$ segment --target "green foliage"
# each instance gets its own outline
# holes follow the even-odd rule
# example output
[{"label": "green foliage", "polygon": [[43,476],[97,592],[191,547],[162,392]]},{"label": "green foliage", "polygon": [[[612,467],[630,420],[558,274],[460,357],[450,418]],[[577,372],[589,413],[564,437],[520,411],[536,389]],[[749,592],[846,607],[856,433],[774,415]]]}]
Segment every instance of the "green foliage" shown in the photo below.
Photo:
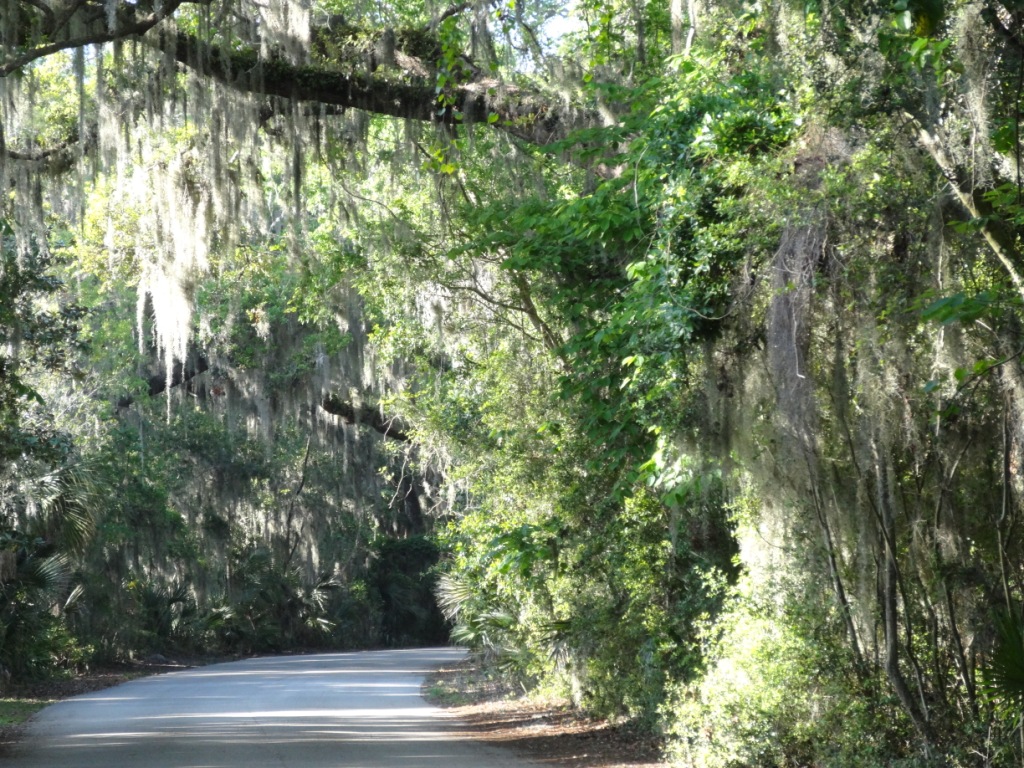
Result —
[{"label": "green foliage", "polygon": [[[0,264],[0,476],[10,551],[24,551],[23,593],[11,586],[0,663],[62,656],[64,619],[50,613],[71,591],[70,554],[84,587],[71,626],[114,659],[157,648],[254,652],[300,646],[442,642],[446,632],[430,592],[453,627],[450,638],[480,650],[519,683],[564,690],[581,706],[673,733],[675,759],[696,767],[1019,763],[1020,651],[1019,626],[988,632],[993,594],[1020,603],[1021,322],[1020,21],[1007,4],[907,0],[687,3],[698,18],[673,19],[669,3],[537,0],[479,8],[327,2],[337,18],[310,51],[360,87],[422,87],[430,124],[274,101],[223,113],[208,158],[194,113],[233,85],[147,72],[148,61],[103,51],[105,95],[124,98],[125,137],[101,137],[99,155],[152,135],[148,164],[180,168],[164,197],[220,212],[201,234],[209,253],[187,266],[143,238],[154,214],[119,204],[118,183],[143,177],[96,162],[78,184],[90,209],[73,227],[56,204],[31,209],[60,235],[78,298],[96,311],[82,317],[44,249],[19,230],[20,251]],[[175,381],[147,344],[154,324],[144,299],[136,322],[128,306],[147,269],[174,279],[207,370],[151,400],[146,381]],[[57,57],[27,74],[47,108],[3,124],[18,147],[56,146],[101,106],[87,80],[80,106],[57,90],[75,60]],[[290,70],[280,51],[266,61],[243,24],[212,30],[202,10],[179,12],[179,30],[205,33],[267,77]],[[74,446],[88,456],[101,489],[90,540],[87,507],[54,492]],[[73,367],[78,322],[94,347],[88,371]],[[388,30],[410,61],[374,62]],[[475,125],[456,112],[469,90],[487,107]],[[500,110],[534,100],[541,107],[515,125]],[[203,174],[215,166],[229,168],[218,190]],[[527,127],[549,139],[545,148],[523,141]],[[148,110],[162,117],[143,128],[131,122]],[[260,127],[230,124],[247,113]]]},{"label": "green foliage", "polygon": [[69,436],[59,425],[49,404],[40,393],[38,380],[48,375],[74,373],[82,349],[77,334],[84,310],[61,294],[63,283],[55,274],[57,263],[39,243],[17,249],[10,224],[0,219],[0,666],[15,678],[43,677],[57,670],[72,670],[83,664],[90,650],[73,639],[66,624],[66,613],[74,609],[82,591],[72,581],[70,557],[83,551],[93,531],[95,498],[90,471],[77,462]]},{"label": "green foliage", "polygon": [[835,664],[845,665],[842,648],[830,647],[828,636],[810,637],[802,625],[810,606],[792,607],[806,615],[796,622],[792,616],[779,620],[770,606],[759,606],[747,597],[732,596],[725,612],[705,627],[707,670],[696,686],[676,686],[670,705],[673,741],[672,750],[673,764],[687,768],[725,768],[735,766],[783,766],[812,764],[832,767],[889,765],[894,751],[888,742],[897,724],[883,722],[869,691],[852,698]]},{"label": "green foliage", "polygon": [[[705,534],[716,514],[724,526],[721,489],[687,494],[676,486],[677,511],[672,513],[652,494],[637,490],[618,513],[602,519],[583,506],[589,494],[566,492],[551,500],[543,496],[545,486],[534,474],[532,490],[519,485],[518,502],[526,506],[487,503],[487,511],[467,512],[451,532],[454,559],[439,585],[439,603],[453,624],[452,638],[491,654],[508,675],[528,679],[561,679],[587,707],[605,714],[630,714],[651,724],[663,699],[668,680],[695,674],[701,657],[691,635],[696,620],[716,612],[724,582],[732,570],[729,532],[717,541]],[[546,438],[560,442],[566,437],[545,429]],[[701,480],[692,478],[694,490]],[[572,454],[561,459],[574,462]]]},{"label": "green foliage", "polygon": [[[276,560],[268,548],[250,547],[232,552],[232,578],[225,602],[212,608],[204,620],[214,647],[226,652],[247,653],[278,651],[291,647],[316,647],[329,633],[333,626],[325,611],[330,594],[340,585],[327,573],[311,584],[302,584],[297,570]],[[211,647],[209,639],[205,647]]]},{"label": "green foliage", "polygon": [[[69,447],[65,436],[55,429],[45,410],[45,402],[31,382],[33,376],[45,371],[67,371],[73,367],[75,353],[79,348],[76,335],[84,311],[80,306],[59,296],[63,283],[54,273],[56,266],[53,259],[37,248],[23,254],[16,252],[11,226],[6,220],[0,220],[0,463],[0,472],[6,472],[8,462],[23,456],[33,457],[45,463],[59,462],[67,455]],[[30,414],[35,416],[31,423],[25,417]]]},{"label": "green foliage", "polygon": [[440,552],[435,542],[424,536],[415,536],[404,539],[382,538],[375,548],[374,557],[367,574],[367,581],[379,594],[381,602],[381,638],[386,645],[403,647],[407,646],[443,644],[448,638],[448,630],[435,602],[436,570]]},{"label": "green foliage", "polygon": [[982,318],[993,316],[997,308],[995,304],[999,298],[989,291],[984,291],[976,295],[966,296],[962,293],[937,299],[921,310],[922,319],[938,322],[945,325],[956,322],[963,323],[970,323]]},{"label": "green foliage", "polygon": [[[636,110],[630,119],[640,132],[627,151],[615,160],[630,173],[600,181],[594,190],[550,201],[531,199],[511,209],[504,203],[471,213],[482,236],[470,242],[466,251],[500,253],[502,267],[533,292],[550,313],[545,340],[568,363],[560,383],[563,397],[577,404],[583,432],[593,445],[605,445],[592,471],[618,479],[620,493],[626,494],[638,477],[637,467],[654,453],[654,429],[669,428],[675,393],[688,384],[689,366],[684,349],[714,334],[717,322],[728,314],[732,287],[751,243],[751,231],[768,234],[772,224],[754,219],[732,199],[740,191],[722,164],[737,155],[740,164],[783,146],[793,134],[793,115],[771,89],[770,79],[747,71],[723,83],[712,76],[717,59],[697,65],[687,61],[678,82],[656,81],[632,96],[640,104],[656,102],[649,115]],[[618,140],[623,129],[619,126],[600,135],[587,131],[561,145],[562,152]]]},{"label": "green foliage", "polygon": [[69,633],[64,614],[75,609],[81,589],[72,589],[68,558],[51,542],[38,538],[30,538],[16,531],[7,530],[0,535],[0,560],[4,567],[4,578],[0,586],[0,664],[14,679],[43,678],[60,671],[74,671],[83,667],[91,650],[80,643]]},{"label": "green foliage", "polygon": [[1013,615],[1003,614],[996,619],[997,641],[990,659],[984,669],[983,688],[1002,715],[1012,722],[1017,720],[1024,711],[1024,635],[1019,618]]},{"label": "green foliage", "polygon": [[[600,551],[592,551],[597,542],[583,548],[571,579],[575,595],[573,615],[567,624],[564,641],[577,652],[584,704],[598,712],[608,714],[624,713],[653,726],[670,680],[687,680],[701,668],[701,653],[693,634],[700,621],[717,614],[729,570],[730,552],[711,549],[689,529],[696,519],[670,518],[667,509],[650,494],[639,493],[625,502],[624,508],[602,538],[607,540]],[[586,570],[587,562],[601,564]],[[698,524],[714,524],[709,519]]]}]

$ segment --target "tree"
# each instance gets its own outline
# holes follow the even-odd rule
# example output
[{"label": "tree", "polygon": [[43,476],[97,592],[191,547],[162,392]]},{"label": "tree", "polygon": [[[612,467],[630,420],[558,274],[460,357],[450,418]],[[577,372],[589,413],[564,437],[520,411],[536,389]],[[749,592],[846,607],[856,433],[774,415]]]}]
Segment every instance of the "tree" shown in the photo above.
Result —
[{"label": "tree", "polygon": [[53,259],[39,245],[20,258],[16,254],[12,229],[7,221],[0,221],[0,490],[0,666],[8,676],[23,677],[44,674],[53,664],[74,668],[84,659],[65,625],[65,612],[71,610],[80,592],[71,579],[70,557],[84,548],[93,529],[94,505],[87,471],[80,466],[71,441],[54,416],[54,405],[40,396],[40,377],[75,372],[82,346],[77,334],[83,311],[80,306],[63,298]]}]

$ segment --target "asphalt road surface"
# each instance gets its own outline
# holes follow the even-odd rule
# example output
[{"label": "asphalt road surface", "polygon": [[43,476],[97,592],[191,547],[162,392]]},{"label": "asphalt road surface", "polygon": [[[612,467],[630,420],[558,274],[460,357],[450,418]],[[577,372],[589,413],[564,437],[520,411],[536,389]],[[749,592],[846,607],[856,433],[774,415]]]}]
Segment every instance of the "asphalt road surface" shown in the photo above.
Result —
[{"label": "asphalt road surface", "polygon": [[18,748],[2,765],[17,768],[513,768],[527,763],[505,751],[457,738],[458,725],[441,710],[427,705],[420,695],[420,684],[428,671],[461,658],[462,650],[444,648],[261,658],[216,665],[142,679],[54,704],[33,718]]}]

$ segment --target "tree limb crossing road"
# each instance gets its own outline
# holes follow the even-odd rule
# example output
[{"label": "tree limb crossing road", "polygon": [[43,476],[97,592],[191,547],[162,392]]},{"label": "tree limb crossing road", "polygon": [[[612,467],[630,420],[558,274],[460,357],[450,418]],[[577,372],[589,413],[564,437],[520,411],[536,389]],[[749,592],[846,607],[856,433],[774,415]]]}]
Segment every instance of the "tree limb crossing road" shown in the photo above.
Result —
[{"label": "tree limb crossing road", "polygon": [[133,681],[110,689],[64,701],[43,710],[31,722],[18,749],[5,765],[15,768],[255,768],[511,768],[525,763],[509,753],[457,737],[458,725],[441,710],[426,704],[418,692],[425,674],[439,666],[460,660],[463,650],[442,648],[263,658],[215,665]]}]

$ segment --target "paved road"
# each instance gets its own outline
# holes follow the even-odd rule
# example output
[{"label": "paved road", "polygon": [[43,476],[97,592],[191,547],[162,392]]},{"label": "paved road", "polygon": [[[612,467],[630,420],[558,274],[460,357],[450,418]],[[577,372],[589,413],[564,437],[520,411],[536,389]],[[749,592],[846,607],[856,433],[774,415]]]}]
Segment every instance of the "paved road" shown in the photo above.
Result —
[{"label": "paved road", "polygon": [[133,681],[117,687],[60,702],[42,711],[32,720],[19,749],[2,765],[12,768],[512,768],[525,763],[506,752],[456,738],[457,725],[441,710],[428,706],[418,694],[425,672],[462,656],[458,649],[443,648],[264,658],[210,666]]}]

